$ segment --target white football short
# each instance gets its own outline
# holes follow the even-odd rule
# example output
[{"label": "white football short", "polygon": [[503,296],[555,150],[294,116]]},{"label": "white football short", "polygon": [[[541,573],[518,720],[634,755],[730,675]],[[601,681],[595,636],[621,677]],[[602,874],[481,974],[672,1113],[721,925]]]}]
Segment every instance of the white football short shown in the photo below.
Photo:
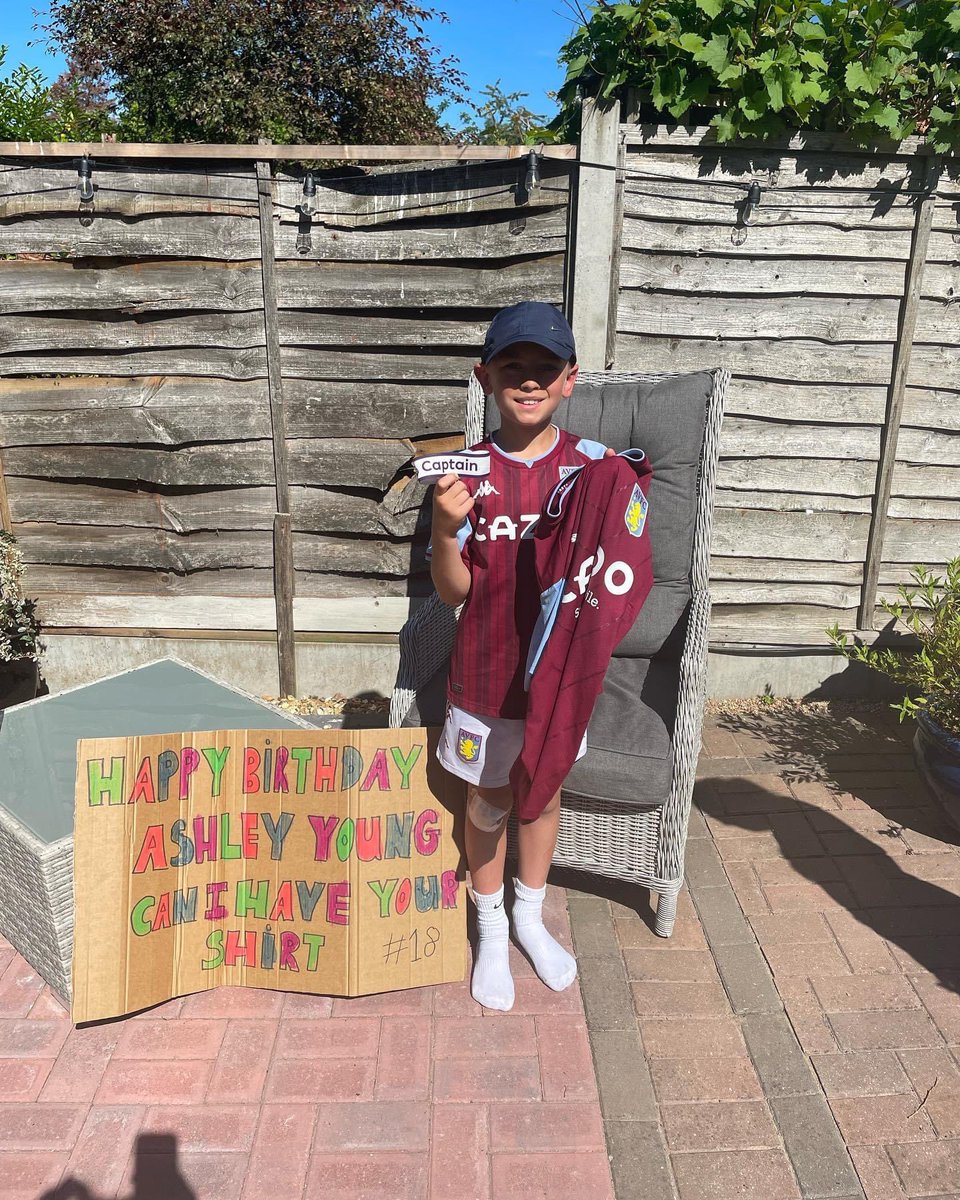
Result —
[{"label": "white football short", "polygon": [[[473,714],[448,703],[445,722],[438,745],[437,756],[442,765],[453,774],[478,787],[495,788],[508,785],[510,771],[522,749],[525,723],[523,719],[512,719]],[[576,757],[577,761],[586,753],[587,741],[585,732]]]}]

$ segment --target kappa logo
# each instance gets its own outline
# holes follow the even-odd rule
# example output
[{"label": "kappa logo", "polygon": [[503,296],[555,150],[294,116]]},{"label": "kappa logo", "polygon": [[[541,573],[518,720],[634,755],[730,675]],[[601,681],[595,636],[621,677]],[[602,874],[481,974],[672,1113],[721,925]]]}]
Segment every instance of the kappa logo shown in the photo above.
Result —
[{"label": "kappa logo", "polygon": [[474,493],[475,497],[483,498],[493,495],[502,495],[488,479],[484,479]]},{"label": "kappa logo", "polygon": [[476,763],[479,759],[483,739],[482,735],[460,729],[458,730],[456,751],[459,758],[466,763]]},{"label": "kappa logo", "polygon": [[624,519],[627,530],[633,537],[640,537],[644,529],[648,506],[648,502],[639,485],[635,484],[624,515]]}]

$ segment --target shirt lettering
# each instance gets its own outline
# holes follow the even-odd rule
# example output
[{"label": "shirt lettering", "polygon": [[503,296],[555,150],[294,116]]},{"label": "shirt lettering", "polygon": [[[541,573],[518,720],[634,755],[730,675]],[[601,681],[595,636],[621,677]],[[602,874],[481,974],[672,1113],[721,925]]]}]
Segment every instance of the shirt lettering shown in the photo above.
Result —
[{"label": "shirt lettering", "polygon": [[499,538],[505,538],[509,540],[528,539],[534,536],[533,531],[539,519],[539,514],[521,514],[520,521],[524,523],[522,528],[506,514],[502,514],[489,523],[489,534],[481,532],[481,527],[488,525],[486,517],[479,518],[477,527],[472,534],[476,541],[495,541]]}]

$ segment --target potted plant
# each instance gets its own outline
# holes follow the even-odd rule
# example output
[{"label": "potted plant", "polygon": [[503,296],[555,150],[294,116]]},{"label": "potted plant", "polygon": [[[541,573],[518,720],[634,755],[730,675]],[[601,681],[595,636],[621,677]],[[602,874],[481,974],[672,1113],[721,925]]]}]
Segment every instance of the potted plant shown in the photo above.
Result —
[{"label": "potted plant", "polygon": [[900,653],[890,648],[867,647],[860,641],[849,642],[837,625],[827,631],[829,639],[849,661],[865,663],[909,689],[897,708],[902,719],[911,715],[918,721],[913,750],[919,770],[952,823],[960,829],[960,556],[947,563],[945,578],[938,577],[921,565],[911,571],[912,584],[898,587],[899,600],[882,602],[882,607],[914,637],[920,646],[911,652]]},{"label": "potted plant", "polygon": [[34,698],[37,694],[39,685],[39,659],[43,648],[39,639],[40,627],[35,613],[36,601],[23,597],[21,583],[23,572],[22,555],[12,534],[0,530],[0,709]]}]

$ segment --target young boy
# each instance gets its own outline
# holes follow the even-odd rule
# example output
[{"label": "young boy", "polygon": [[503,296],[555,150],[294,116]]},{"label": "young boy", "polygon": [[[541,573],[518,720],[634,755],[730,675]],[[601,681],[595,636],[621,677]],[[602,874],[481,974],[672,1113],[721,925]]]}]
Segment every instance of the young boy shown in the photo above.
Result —
[{"label": "young boy", "polygon": [[[491,323],[475,373],[486,395],[494,395],[500,414],[500,428],[476,449],[490,451],[490,474],[465,481],[450,473],[436,483],[433,504],[431,575],[440,598],[450,605],[464,604],[450,667],[447,716],[438,752],[442,765],[468,782],[466,853],[478,915],[479,942],[471,984],[472,997],[487,1008],[510,1010],[515,998],[508,958],[509,924],[503,905],[507,818],[514,801],[508,774],[523,745],[526,698],[524,679],[529,646],[541,605],[530,539],[546,493],[574,467],[615,452],[557,429],[550,421],[562,399],[571,396],[578,372],[573,334],[565,318],[548,303],[524,302],[500,311]],[[541,911],[559,828],[559,792],[535,820],[519,824],[514,935],[545,984],[557,991],[567,988],[576,977],[576,961],[544,928]]]}]

